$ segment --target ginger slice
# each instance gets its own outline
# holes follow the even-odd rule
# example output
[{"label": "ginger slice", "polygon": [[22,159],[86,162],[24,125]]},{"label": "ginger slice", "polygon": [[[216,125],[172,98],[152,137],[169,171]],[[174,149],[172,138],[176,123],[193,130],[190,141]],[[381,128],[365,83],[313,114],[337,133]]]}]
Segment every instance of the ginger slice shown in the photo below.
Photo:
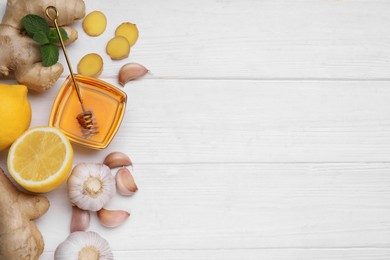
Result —
[{"label": "ginger slice", "polygon": [[135,44],[138,38],[139,32],[137,27],[135,24],[128,22],[124,22],[117,27],[115,31],[115,36],[122,36],[126,38],[129,42],[131,48],[134,44]]},{"label": "ginger slice", "polygon": [[102,12],[98,11],[93,11],[87,15],[83,21],[83,28],[86,33],[90,36],[98,36],[102,34],[105,30],[106,29],[107,21],[106,17]]},{"label": "ginger slice", "polygon": [[118,60],[123,59],[128,57],[130,52],[130,45],[128,41],[125,37],[121,36],[116,36],[110,40],[107,44],[106,49],[107,54],[114,60]]},{"label": "ginger slice", "polygon": [[77,69],[79,74],[83,75],[97,78],[101,73],[103,69],[103,61],[102,57],[98,54],[94,53],[89,53],[91,54],[88,54],[83,57],[82,58],[78,64]]}]

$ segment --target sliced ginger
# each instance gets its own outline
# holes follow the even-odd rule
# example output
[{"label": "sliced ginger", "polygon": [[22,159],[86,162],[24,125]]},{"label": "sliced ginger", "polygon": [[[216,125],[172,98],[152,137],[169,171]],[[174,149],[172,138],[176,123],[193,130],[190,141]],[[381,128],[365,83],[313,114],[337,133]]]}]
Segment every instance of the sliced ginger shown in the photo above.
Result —
[{"label": "sliced ginger", "polygon": [[90,36],[98,36],[102,34],[105,30],[106,29],[107,21],[106,17],[102,12],[98,11],[93,11],[87,15],[83,21],[83,28],[86,33]]},{"label": "sliced ginger", "polygon": [[107,54],[114,60],[118,60],[123,59],[128,57],[130,52],[130,45],[128,41],[125,37],[121,36],[116,36],[110,40],[107,44],[106,49]]},{"label": "sliced ginger", "polygon": [[125,37],[128,41],[131,47],[135,44],[138,38],[139,33],[138,29],[136,25],[129,22],[124,22],[117,27],[115,31],[115,36],[121,36]]},{"label": "sliced ginger", "polygon": [[94,53],[91,53],[86,55],[82,58],[78,64],[77,68],[79,74],[92,77],[98,77],[101,73],[103,69],[103,61],[102,57],[98,54]]}]

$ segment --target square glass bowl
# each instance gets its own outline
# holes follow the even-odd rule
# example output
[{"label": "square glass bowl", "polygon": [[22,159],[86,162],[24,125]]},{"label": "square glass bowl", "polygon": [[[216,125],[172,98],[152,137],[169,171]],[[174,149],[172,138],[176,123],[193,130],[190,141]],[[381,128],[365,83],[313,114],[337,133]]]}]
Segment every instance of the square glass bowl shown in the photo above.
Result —
[{"label": "square glass bowl", "polygon": [[98,134],[88,135],[83,134],[82,128],[79,124],[77,117],[83,111],[73,84],[71,76],[68,76],[61,88],[54,102],[49,119],[49,126],[53,126],[62,130],[64,134],[68,137],[70,141],[77,143],[86,147],[98,150],[105,149],[111,142],[118,130],[124,116],[127,101],[127,97],[126,93],[106,82],[90,77],[79,75],[74,75],[75,79],[80,90],[80,94],[86,111],[92,111],[94,118],[94,126],[97,126]]}]

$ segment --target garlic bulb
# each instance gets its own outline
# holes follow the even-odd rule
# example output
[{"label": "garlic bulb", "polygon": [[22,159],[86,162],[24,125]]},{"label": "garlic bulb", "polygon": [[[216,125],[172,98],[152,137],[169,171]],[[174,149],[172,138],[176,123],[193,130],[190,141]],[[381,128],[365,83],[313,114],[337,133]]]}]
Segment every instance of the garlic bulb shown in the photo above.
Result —
[{"label": "garlic bulb", "polygon": [[69,200],[75,205],[81,209],[95,211],[99,210],[113,197],[116,191],[115,183],[115,179],[111,173],[110,169],[105,164],[84,163],[80,163],[74,167],[70,176],[67,182]]},{"label": "garlic bulb", "polygon": [[72,233],[56,248],[54,256],[54,260],[71,260],[75,259],[82,260],[110,260],[114,259],[113,254],[107,241],[98,234],[98,233],[90,231],[86,232],[78,231]]}]

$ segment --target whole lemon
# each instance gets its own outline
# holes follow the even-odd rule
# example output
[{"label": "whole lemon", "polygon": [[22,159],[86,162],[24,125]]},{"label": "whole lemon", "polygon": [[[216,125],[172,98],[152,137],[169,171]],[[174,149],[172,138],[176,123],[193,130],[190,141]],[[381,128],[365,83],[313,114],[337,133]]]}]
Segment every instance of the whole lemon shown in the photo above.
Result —
[{"label": "whole lemon", "polygon": [[22,85],[16,85],[0,84],[0,151],[9,148],[12,143],[23,133],[29,128],[31,120],[31,107],[27,97],[28,90],[26,86]]}]

